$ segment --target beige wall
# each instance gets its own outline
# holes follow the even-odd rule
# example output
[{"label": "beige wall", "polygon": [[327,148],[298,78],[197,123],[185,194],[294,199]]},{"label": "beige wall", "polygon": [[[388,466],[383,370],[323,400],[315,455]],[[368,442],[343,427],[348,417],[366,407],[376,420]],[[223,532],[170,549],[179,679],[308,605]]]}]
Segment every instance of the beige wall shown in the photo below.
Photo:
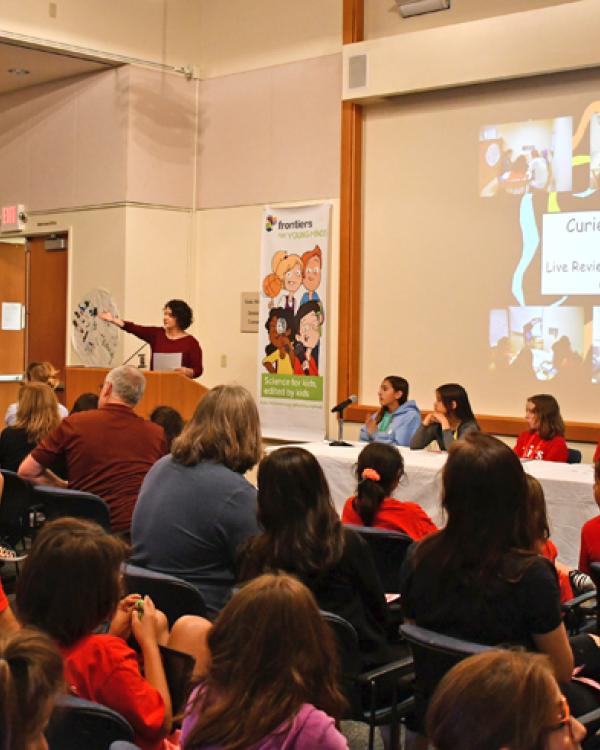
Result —
[{"label": "beige wall", "polygon": [[208,208],[324,198],[339,194],[341,61],[341,56],[337,54],[208,80],[201,84],[199,114],[198,207]]},{"label": "beige wall", "polygon": [[49,44],[68,45],[172,65],[183,65],[193,62],[193,57],[198,54],[199,16],[199,3],[195,0],[104,0],[57,0],[57,18],[50,18],[48,0],[2,0],[0,26],[0,37],[4,36],[4,32],[48,40]]},{"label": "beige wall", "polygon": [[200,13],[199,42],[201,73],[203,77],[216,77],[303,60],[341,52],[342,0],[304,0],[300,3],[289,0],[229,0],[225,3],[212,0],[201,0],[198,4]]}]

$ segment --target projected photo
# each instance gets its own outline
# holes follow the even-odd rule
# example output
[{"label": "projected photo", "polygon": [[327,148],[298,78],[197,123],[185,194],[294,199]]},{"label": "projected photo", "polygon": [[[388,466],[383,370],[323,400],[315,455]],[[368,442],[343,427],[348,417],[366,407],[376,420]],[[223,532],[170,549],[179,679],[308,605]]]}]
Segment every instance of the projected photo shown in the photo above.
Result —
[{"label": "projected photo", "polygon": [[600,113],[595,113],[590,120],[590,188],[596,190],[600,189]]},{"label": "projected photo", "polygon": [[592,317],[592,346],[591,355],[592,377],[592,382],[596,384],[600,382],[600,307],[594,307]]},{"label": "projected photo", "polygon": [[[584,346],[584,310],[580,307],[511,307],[507,309],[495,309],[490,311],[489,326],[489,343],[491,348],[490,371],[496,374],[533,373],[538,380],[549,380],[578,372],[582,369]],[[598,343],[600,348],[600,327],[598,333]],[[600,325],[600,308],[594,308],[599,310],[598,321]]]},{"label": "projected photo", "polygon": [[558,117],[552,119],[483,126],[480,131],[479,144],[479,192],[481,197],[493,197],[500,194],[521,196],[528,193],[568,192],[572,190],[572,117]]}]

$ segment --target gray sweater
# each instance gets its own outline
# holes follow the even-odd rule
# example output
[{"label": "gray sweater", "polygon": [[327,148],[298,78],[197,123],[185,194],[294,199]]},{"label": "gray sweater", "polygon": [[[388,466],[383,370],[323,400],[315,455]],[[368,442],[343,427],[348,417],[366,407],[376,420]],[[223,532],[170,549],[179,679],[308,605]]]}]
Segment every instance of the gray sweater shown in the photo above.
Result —
[{"label": "gray sweater", "polygon": [[[429,425],[425,425],[421,424],[411,439],[410,444],[410,449],[425,449],[432,441],[436,440],[441,451],[447,451],[455,439],[454,434],[455,431],[451,429],[443,430],[438,422],[434,422]],[[474,420],[468,420],[459,425],[457,431],[457,438],[459,439],[469,432],[480,430],[478,423]]]}]

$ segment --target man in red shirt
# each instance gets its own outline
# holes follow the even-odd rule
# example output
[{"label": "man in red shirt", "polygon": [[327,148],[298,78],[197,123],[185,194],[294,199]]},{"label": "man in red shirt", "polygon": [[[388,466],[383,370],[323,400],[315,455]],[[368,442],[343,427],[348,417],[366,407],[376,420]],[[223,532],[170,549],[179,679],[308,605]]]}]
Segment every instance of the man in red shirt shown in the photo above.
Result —
[{"label": "man in red shirt", "polygon": [[116,531],[127,530],[142,481],[150,468],[167,451],[163,428],[134,414],[133,408],[142,397],[145,387],[145,377],[137,368],[123,366],[110,371],[107,375],[100,394],[99,409],[76,413],[64,419],[31,453],[19,466],[19,475],[35,483],[44,484],[58,484],[59,480],[47,469],[60,457],[66,460],[69,488],[91,492],[102,498],[109,507],[112,528]]}]

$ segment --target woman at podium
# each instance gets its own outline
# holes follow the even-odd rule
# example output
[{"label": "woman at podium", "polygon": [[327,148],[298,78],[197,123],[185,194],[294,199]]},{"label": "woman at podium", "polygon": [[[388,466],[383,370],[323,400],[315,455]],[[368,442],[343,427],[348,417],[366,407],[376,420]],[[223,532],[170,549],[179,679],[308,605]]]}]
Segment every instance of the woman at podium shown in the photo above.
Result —
[{"label": "woman at podium", "polygon": [[197,340],[185,331],[193,322],[193,313],[188,304],[183,300],[175,299],[167,302],[163,310],[163,326],[142,326],[129,321],[122,320],[108,311],[100,312],[98,317],[107,322],[117,326],[125,331],[134,335],[149,344],[152,350],[151,369],[156,370],[172,370],[183,374],[190,378],[197,378],[203,373],[202,356],[202,350]]}]

